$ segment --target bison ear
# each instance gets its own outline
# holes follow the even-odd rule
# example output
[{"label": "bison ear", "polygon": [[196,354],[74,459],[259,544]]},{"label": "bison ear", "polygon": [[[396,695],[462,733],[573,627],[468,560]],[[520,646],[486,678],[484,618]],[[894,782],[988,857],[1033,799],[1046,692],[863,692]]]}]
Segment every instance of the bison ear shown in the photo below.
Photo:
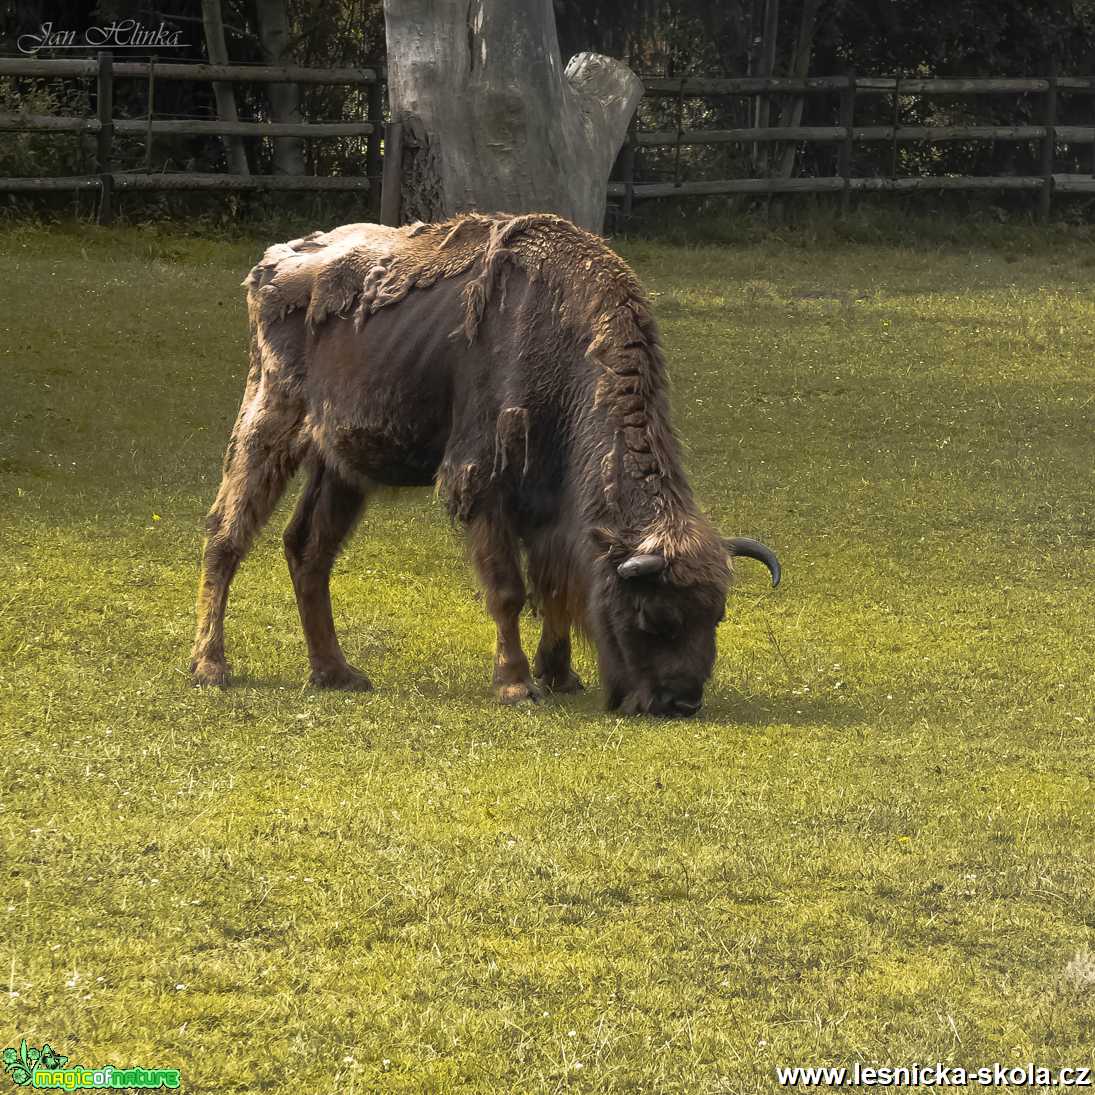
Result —
[{"label": "bison ear", "polygon": [[620,577],[626,580],[640,577],[651,576],[662,572],[667,565],[664,556],[657,554],[640,554],[632,556],[618,565],[617,572]]}]

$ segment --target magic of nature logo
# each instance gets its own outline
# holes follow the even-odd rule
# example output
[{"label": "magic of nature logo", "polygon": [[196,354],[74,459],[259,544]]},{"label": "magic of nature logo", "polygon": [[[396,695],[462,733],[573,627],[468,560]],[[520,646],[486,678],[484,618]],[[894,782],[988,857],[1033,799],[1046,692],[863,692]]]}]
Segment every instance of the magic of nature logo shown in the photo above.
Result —
[{"label": "magic of nature logo", "polygon": [[8,1047],[3,1050],[3,1065],[14,1085],[44,1089],[55,1088],[68,1091],[86,1089],[179,1088],[180,1072],[176,1069],[150,1069],[137,1066],[123,1070],[110,1065],[93,1069],[68,1064],[70,1057],[57,1053],[47,1042],[40,1047],[30,1045],[24,1037],[18,1048]]}]

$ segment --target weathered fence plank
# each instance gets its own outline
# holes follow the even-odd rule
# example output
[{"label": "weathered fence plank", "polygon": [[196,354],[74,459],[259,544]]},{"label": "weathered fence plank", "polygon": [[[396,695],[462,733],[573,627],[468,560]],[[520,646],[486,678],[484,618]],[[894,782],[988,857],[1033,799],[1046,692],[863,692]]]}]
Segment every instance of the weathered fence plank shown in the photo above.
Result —
[{"label": "weathered fence plank", "polygon": [[[846,134],[843,128],[838,126],[816,126],[778,127],[695,130],[680,130],[679,143],[683,145],[733,143],[763,143],[792,140],[800,140],[818,142],[843,140]],[[669,146],[678,144],[678,132],[674,130],[649,130],[635,132],[634,144],[641,146]]]},{"label": "weathered fence plank", "polygon": [[[113,190],[149,191],[154,190],[240,190],[255,189],[289,191],[368,191],[369,179],[356,176],[233,175],[204,173],[113,173],[110,177]],[[21,192],[94,191],[101,190],[103,175],[91,175],[56,178],[0,178],[0,192]]]},{"label": "weathered fence plank", "polygon": [[[146,119],[118,119],[113,122],[114,133],[130,134],[150,132],[154,135],[190,135],[276,137],[281,136],[314,137],[345,137],[368,136],[374,132],[374,124],[367,122],[287,123],[188,119],[150,120]],[[1,113],[0,118],[0,131],[39,131],[99,133],[101,125],[100,119],[15,113]]]},{"label": "weathered fence plank", "polygon": [[[320,69],[291,66],[194,64],[157,61],[154,67],[158,79],[190,80],[204,82],[238,82],[336,84],[369,84],[377,81],[381,76],[375,68],[344,68]],[[95,76],[98,71],[94,60],[51,60],[0,58],[0,76]],[[119,62],[114,67],[115,76],[147,79],[151,65],[147,62]]]},{"label": "weathered fence plank", "polygon": [[[849,76],[798,78],[753,77],[731,78],[649,78],[644,81],[645,93],[655,96],[675,96],[752,95],[782,93],[820,93],[845,90],[849,85]],[[950,95],[1046,92],[1049,78],[953,79],[937,78],[907,78],[901,77],[901,94],[945,94]],[[892,94],[897,84],[897,77],[855,77],[854,82],[857,91]],[[1070,90],[1091,90],[1085,81],[1071,80],[1068,85]]]},{"label": "weathered fence plank", "polygon": [[148,190],[240,190],[257,189],[277,191],[312,190],[369,190],[369,179],[357,176],[235,175],[204,173],[118,173],[113,176],[114,187],[119,190],[143,191]]},{"label": "weathered fence plank", "polygon": [[27,177],[0,178],[0,192],[21,193],[79,191],[99,191],[101,187],[101,177],[96,175],[49,178]]},{"label": "weathered fence plank", "polygon": [[[830,177],[764,178],[685,182],[675,186],[670,183],[634,184],[634,198],[647,198],[694,195],[803,193],[842,192],[845,188],[845,179],[839,175]],[[847,190],[854,191],[973,190],[1039,190],[1044,182],[1041,176],[980,177],[976,176],[932,176],[895,178],[880,177],[848,177]],[[608,187],[609,196],[620,197],[625,193],[625,183],[613,182]],[[1058,189],[1095,190],[1095,178],[1077,177],[1091,182],[1091,187],[1058,184]]]},{"label": "weathered fence plank", "polygon": [[97,73],[97,106],[98,120],[96,168],[100,176],[100,197],[97,214],[97,222],[101,225],[110,224],[113,218],[112,193],[113,189],[112,166],[112,149],[114,128],[113,115],[113,60],[110,52],[102,52],[98,54]]}]

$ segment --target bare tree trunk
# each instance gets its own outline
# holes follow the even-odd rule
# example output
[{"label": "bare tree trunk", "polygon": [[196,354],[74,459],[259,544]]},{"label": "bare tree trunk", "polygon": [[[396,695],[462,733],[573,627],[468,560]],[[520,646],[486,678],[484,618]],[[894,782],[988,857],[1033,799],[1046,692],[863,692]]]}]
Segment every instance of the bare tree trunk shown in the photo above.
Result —
[{"label": "bare tree trunk", "polygon": [[[802,80],[808,76],[811,59],[820,0],[803,0],[799,33],[789,76]],[[805,99],[805,95],[796,95],[790,100],[789,107],[784,110],[781,117],[781,124],[785,126],[801,126]],[[778,172],[779,177],[789,178],[793,171],[797,142],[788,142],[783,145]]]},{"label": "bare tree trunk", "polygon": [[[255,0],[256,13],[262,54],[266,64],[279,65],[289,63],[287,56],[290,37],[290,27],[286,0]],[[272,120],[276,122],[301,122],[299,86],[292,83],[269,83],[267,88]],[[304,143],[302,138],[290,137],[274,138],[274,168],[276,174],[301,175],[305,174]]]},{"label": "bare tree trunk", "polygon": [[520,212],[553,211],[597,232],[603,224],[607,180],[642,91],[641,81],[622,63],[597,54],[578,53],[563,70],[551,0],[385,0],[389,94],[393,121],[402,121],[407,148],[403,161],[402,220],[437,220],[464,210]]},{"label": "bare tree trunk", "polygon": [[[774,75],[777,50],[780,0],[765,0],[763,25],[757,76],[770,77]],[[768,94],[761,94],[756,97],[756,107],[755,124],[757,128],[766,128],[770,126],[772,97]],[[769,159],[769,144],[759,143],[755,146],[755,168],[759,174],[767,174]]]},{"label": "bare tree trunk", "polygon": [[[202,15],[208,55],[211,64],[229,64],[224,32],[220,0],[202,0]],[[213,86],[217,105],[218,118],[223,121],[238,121],[233,84],[216,81]],[[240,175],[250,174],[242,137],[225,136],[224,140],[230,173]]]}]

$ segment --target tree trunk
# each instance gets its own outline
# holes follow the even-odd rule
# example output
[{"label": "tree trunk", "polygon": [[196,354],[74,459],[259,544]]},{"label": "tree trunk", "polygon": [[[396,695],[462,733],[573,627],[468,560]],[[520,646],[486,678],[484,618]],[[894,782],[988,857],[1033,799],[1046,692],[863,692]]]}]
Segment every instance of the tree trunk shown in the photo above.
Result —
[{"label": "tree trunk", "polygon": [[[224,32],[220,0],[202,0],[203,23],[209,60],[211,64],[229,64]],[[233,84],[215,82],[213,86],[219,119],[223,121],[238,121]],[[226,136],[224,140],[230,174],[249,175],[248,163],[242,137]]]},{"label": "tree trunk", "polygon": [[[255,0],[255,4],[260,43],[264,61],[272,66],[291,63],[288,53],[290,34],[287,0]],[[269,83],[266,88],[273,122],[301,122],[299,86],[293,83]],[[281,137],[274,139],[274,169],[276,174],[301,175],[305,174],[304,142],[302,138]]]},{"label": "tree trunk", "polygon": [[[777,52],[780,0],[765,0],[757,75],[761,77],[770,77],[774,75]],[[767,93],[757,95],[755,101],[755,124],[757,128],[768,128],[770,124],[772,97]],[[754,144],[754,168],[759,175],[767,175],[769,162],[769,146],[765,143]]]},{"label": "tree trunk", "polygon": [[464,210],[558,213],[595,232],[602,229],[608,177],[643,89],[641,82],[622,62],[591,53],[577,54],[563,70],[551,0],[385,0],[389,93],[392,119],[403,123],[402,220],[438,220]]},{"label": "tree trunk", "polygon": [[[789,74],[792,78],[803,79],[808,75],[812,53],[820,0],[803,0],[799,33]],[[796,95],[791,99],[789,109],[785,109],[781,118],[781,124],[793,127],[801,125],[805,99],[805,95]],[[792,174],[797,146],[796,142],[789,142],[783,146],[778,173],[779,177],[789,178]]]}]

